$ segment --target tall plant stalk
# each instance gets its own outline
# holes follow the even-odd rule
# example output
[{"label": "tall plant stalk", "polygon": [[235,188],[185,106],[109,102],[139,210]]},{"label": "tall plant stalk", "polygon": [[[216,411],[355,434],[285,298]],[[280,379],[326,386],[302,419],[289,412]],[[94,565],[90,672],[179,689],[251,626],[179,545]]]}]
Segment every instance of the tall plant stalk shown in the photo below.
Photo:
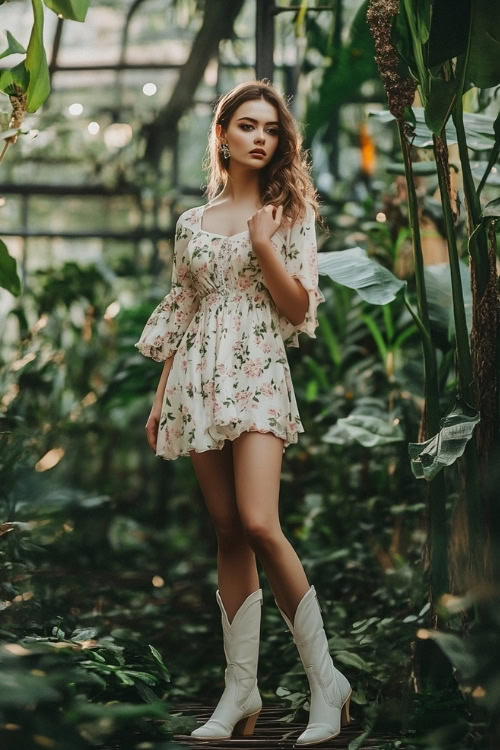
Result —
[{"label": "tall plant stalk", "polygon": [[[411,156],[410,145],[406,135],[404,122],[398,121],[398,127],[406,177],[408,200],[408,214],[413,246],[417,299],[418,321],[411,307],[407,304],[418,326],[421,338],[424,362],[425,416],[424,437],[436,434],[439,430],[440,415],[438,373],[435,348],[432,342],[424,273],[424,264],[421,240],[417,198]],[[430,586],[432,614],[435,618],[435,604],[441,595],[449,590],[448,559],[448,541],[446,511],[446,490],[444,480],[444,475],[440,472],[427,487],[428,496],[427,501],[429,527]]]}]

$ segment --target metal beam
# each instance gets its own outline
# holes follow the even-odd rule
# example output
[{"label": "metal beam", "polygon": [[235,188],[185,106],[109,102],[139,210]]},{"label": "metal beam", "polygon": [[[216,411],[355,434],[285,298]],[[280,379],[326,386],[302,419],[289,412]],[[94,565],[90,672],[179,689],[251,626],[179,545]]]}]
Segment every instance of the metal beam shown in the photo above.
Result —
[{"label": "metal beam", "polygon": [[255,39],[256,43],[255,68],[257,79],[267,78],[273,82],[274,70],[274,61],[273,57],[274,47],[274,16],[275,8],[273,0],[257,0],[256,11],[256,32]]}]

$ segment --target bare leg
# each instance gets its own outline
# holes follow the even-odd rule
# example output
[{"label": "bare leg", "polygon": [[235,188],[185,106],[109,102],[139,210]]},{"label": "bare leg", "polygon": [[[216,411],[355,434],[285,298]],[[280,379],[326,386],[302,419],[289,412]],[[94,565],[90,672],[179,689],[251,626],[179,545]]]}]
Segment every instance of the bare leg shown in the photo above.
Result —
[{"label": "bare leg", "polygon": [[236,502],[233,473],[232,442],[227,440],[222,450],[212,450],[199,453],[191,451],[190,456],[210,516],[215,528],[218,544],[217,566],[219,591],[230,622],[246,597],[260,587],[255,554],[246,537],[240,519]]},{"label": "bare leg", "polygon": [[280,607],[293,623],[294,614],[298,604],[310,587],[303,566],[294,549],[283,533],[280,525],[278,507],[283,445],[283,441],[272,433],[245,432],[233,441],[233,459],[236,500],[241,522],[250,544],[262,564],[274,595]]}]

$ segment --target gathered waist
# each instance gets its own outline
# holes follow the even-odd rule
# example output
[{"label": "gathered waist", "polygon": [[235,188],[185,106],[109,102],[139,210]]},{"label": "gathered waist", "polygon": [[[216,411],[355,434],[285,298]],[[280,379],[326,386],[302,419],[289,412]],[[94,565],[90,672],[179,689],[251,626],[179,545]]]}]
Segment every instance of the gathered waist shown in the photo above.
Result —
[{"label": "gathered waist", "polygon": [[271,297],[268,291],[248,290],[225,289],[223,290],[216,290],[204,295],[199,295],[200,299],[200,303],[210,304],[217,301],[230,301],[237,302],[243,299],[250,301],[258,302],[269,301]]}]

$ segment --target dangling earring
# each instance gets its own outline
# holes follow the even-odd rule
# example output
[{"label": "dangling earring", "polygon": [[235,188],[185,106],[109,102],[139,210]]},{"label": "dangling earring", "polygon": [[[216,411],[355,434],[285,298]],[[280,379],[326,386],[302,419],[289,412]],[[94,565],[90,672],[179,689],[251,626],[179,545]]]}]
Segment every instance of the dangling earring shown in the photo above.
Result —
[{"label": "dangling earring", "polygon": [[225,159],[228,159],[230,156],[230,152],[227,143],[224,142],[220,145],[219,149]]}]

